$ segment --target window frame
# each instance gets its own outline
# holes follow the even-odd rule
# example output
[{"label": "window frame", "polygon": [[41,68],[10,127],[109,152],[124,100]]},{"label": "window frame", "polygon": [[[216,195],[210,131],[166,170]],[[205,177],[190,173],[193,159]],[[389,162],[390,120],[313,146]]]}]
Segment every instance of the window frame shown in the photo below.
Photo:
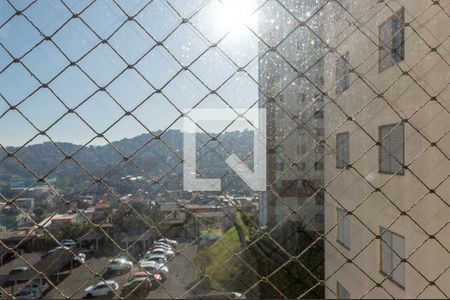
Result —
[{"label": "window frame", "polygon": [[340,55],[336,61],[336,68],[335,73],[337,85],[336,83],[336,95],[340,95],[341,94],[350,88],[350,81],[351,69],[349,65],[350,65],[350,52],[348,51],[341,56]]},{"label": "window frame", "polygon": [[[336,295],[337,299],[352,299],[351,297],[351,293],[338,281],[336,281]],[[340,293],[338,292],[341,290],[345,291],[345,294],[346,292],[348,296],[347,298],[343,297],[345,298],[340,297]]]},{"label": "window frame", "polygon": [[[342,169],[346,168],[347,164],[349,164],[350,160],[350,134],[347,130],[346,132],[337,133],[336,136],[336,148],[335,146],[336,154],[336,169]],[[346,140],[348,150],[346,155],[344,156],[349,156],[347,157],[343,157],[344,155],[341,155],[340,149],[339,147],[344,143],[339,143],[339,137],[343,137],[342,136],[346,137],[345,142]],[[347,158],[348,162],[344,160]]]},{"label": "window frame", "polygon": [[[392,256],[396,255],[393,249],[392,250],[393,246],[388,244],[388,249],[390,252],[391,260],[391,264],[390,269],[391,267],[390,275],[383,270],[383,243],[388,243],[383,240],[383,234],[387,234],[387,233],[391,234],[391,244],[393,244],[393,240],[394,236],[398,237],[403,239],[403,246],[404,250],[403,257],[407,256],[406,255],[406,240],[405,236],[399,234],[384,227],[380,226],[380,233],[379,254],[379,272],[391,282],[403,290],[407,289],[406,288],[406,263],[402,262],[397,266],[394,271],[394,266],[395,268]],[[402,267],[402,263],[404,268],[404,276],[403,280],[404,284],[403,284],[393,277],[394,273],[398,268]],[[403,259],[400,256],[399,259]]]},{"label": "window frame", "polygon": [[[379,144],[378,149],[379,147],[378,154],[378,170],[380,174],[397,175],[405,175],[405,171],[404,167],[405,161],[405,150],[406,146],[405,139],[405,127],[402,121],[399,123],[393,123],[382,125],[378,127],[378,140]],[[392,129],[401,128],[402,128],[402,153],[401,151],[403,161],[401,161],[401,168],[394,171],[389,171],[383,170],[382,164],[383,148],[383,143],[382,139],[386,140],[386,138],[392,133]],[[388,134],[384,136],[382,134],[382,130],[389,127],[391,127]],[[392,166],[388,169],[392,170]],[[391,148],[389,152],[392,153]]]},{"label": "window frame", "polygon": [[[351,226],[350,217],[351,216],[347,215],[347,211],[339,207],[336,207],[336,220],[337,224],[336,229],[337,229],[336,242],[346,249],[350,251],[351,249],[351,240],[350,236]],[[348,227],[348,245],[346,244],[345,239],[345,225],[349,226]],[[340,229],[342,227],[344,241],[341,241],[339,235]],[[343,213],[343,217],[340,217],[339,213]]]},{"label": "window frame", "polygon": [[[379,69],[378,67],[379,74],[397,64],[405,59],[405,10],[403,6],[400,9],[396,11],[387,19],[378,26],[378,34],[379,46],[378,44],[379,52],[378,63]],[[402,40],[401,41],[400,45],[395,47],[396,41],[398,39]],[[395,32],[396,27],[394,24],[399,23],[398,28],[401,28]],[[385,41],[382,36],[387,36]],[[400,50],[400,54],[397,53],[399,48]],[[388,32],[384,32],[385,29]]]}]

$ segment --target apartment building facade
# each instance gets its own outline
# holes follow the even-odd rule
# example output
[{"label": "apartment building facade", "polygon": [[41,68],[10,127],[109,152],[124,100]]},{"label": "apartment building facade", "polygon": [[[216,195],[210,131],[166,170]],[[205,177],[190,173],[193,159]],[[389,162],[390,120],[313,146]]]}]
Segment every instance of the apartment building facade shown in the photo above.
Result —
[{"label": "apartment building facade", "polygon": [[260,197],[260,224],[272,226],[288,219],[299,221],[306,225],[307,230],[323,231],[323,194],[319,191],[323,184],[324,171],[323,154],[324,147],[320,144],[324,130],[323,98],[321,92],[324,80],[323,44],[323,13],[320,9],[322,1],[296,1],[290,0],[281,2],[275,1],[266,1],[258,11],[259,23],[259,68],[260,104],[266,108],[267,122],[267,181],[270,186],[267,192]]},{"label": "apartment building facade", "polygon": [[381,1],[331,1],[327,7],[327,43],[330,50],[325,60],[325,139],[326,143],[325,172],[325,277],[327,298],[450,298],[450,273],[449,269],[450,229],[448,225],[450,213],[449,155],[450,145],[449,97],[450,69],[449,41],[450,27],[448,1]]}]

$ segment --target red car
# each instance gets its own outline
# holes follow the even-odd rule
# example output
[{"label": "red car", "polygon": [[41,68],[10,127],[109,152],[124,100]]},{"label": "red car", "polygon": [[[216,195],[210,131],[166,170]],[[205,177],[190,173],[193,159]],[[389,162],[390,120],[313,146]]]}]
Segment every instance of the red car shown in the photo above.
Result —
[{"label": "red car", "polygon": [[149,278],[150,282],[150,288],[154,289],[155,288],[159,286],[161,282],[161,275],[157,273],[154,273],[142,271],[136,271],[131,277],[130,275],[129,281],[132,281],[138,278]]}]

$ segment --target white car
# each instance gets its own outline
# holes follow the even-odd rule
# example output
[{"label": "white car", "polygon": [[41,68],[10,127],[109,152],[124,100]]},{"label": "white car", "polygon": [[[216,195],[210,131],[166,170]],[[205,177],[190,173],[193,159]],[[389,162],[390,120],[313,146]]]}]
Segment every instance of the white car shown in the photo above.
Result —
[{"label": "white car", "polygon": [[64,250],[68,250],[71,248],[64,246],[58,246],[53,249],[49,250],[48,252],[41,256],[42,259],[54,253],[56,253]]},{"label": "white car", "polygon": [[148,252],[147,253],[148,255],[155,254],[165,255],[168,259],[173,257],[174,256],[174,252],[172,250],[168,250],[161,248],[154,248]]},{"label": "white car", "polygon": [[82,253],[79,253],[79,254],[75,256],[72,262],[72,263],[74,266],[78,266],[84,263],[86,259],[86,254]]},{"label": "white car", "polygon": [[128,259],[121,258],[118,258],[110,260],[108,267],[108,271],[115,272],[126,273],[132,270],[133,264],[132,262],[127,260]]},{"label": "white car", "polygon": [[173,247],[170,245],[166,243],[160,242],[156,242],[153,244],[153,248],[161,248],[169,250],[173,250]]},{"label": "white car", "polygon": [[158,242],[162,242],[167,243],[174,247],[175,248],[177,247],[178,243],[177,241],[168,239],[166,238],[161,238],[156,241]]},{"label": "white car", "polygon": [[143,260],[139,262],[140,269],[141,268],[148,272],[161,274],[164,278],[164,279],[168,278],[169,273],[169,269],[168,268],[164,263],[160,263],[156,261]]},{"label": "white car", "polygon": [[152,261],[154,261],[165,264],[167,261],[167,257],[165,255],[157,254],[147,253],[144,258],[143,260]]},{"label": "white car", "polygon": [[97,283],[97,284],[90,286],[84,290],[84,297],[86,298],[90,298],[100,296],[110,296],[114,295],[114,291],[118,291],[119,287],[118,283],[112,280],[105,280],[107,281],[102,281]]}]

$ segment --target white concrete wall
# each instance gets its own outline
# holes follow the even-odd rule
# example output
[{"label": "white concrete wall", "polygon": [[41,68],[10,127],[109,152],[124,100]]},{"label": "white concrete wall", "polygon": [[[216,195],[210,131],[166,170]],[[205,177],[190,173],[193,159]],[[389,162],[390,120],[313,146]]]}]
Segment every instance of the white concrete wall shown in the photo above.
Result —
[{"label": "white concrete wall", "polygon": [[[351,64],[362,78],[353,75],[351,88],[337,97],[334,87],[336,55],[328,54],[325,67],[326,73],[325,83],[331,98],[325,112],[325,133],[328,145],[335,147],[336,133],[350,131],[350,160],[353,164],[354,170],[336,170],[336,156],[330,150],[325,163],[325,181],[328,193],[325,200],[326,266],[327,298],[335,298],[337,280],[351,293],[351,298],[387,298],[391,296],[398,298],[445,298],[450,296],[450,270],[436,280],[436,286],[428,286],[427,280],[435,280],[450,264],[450,254],[444,248],[450,249],[450,227],[446,226],[450,215],[450,185],[448,180],[443,182],[449,175],[450,136],[440,139],[450,130],[449,99],[450,89],[446,86],[450,83],[449,50],[450,17],[437,5],[431,5],[431,1],[386,1],[388,5],[367,0],[347,1],[350,15],[334,4],[329,6],[328,41],[341,54],[349,51]],[[378,126],[399,122],[403,118],[408,119],[405,129],[405,162],[411,166],[403,175],[380,174],[378,166],[378,148],[374,141],[378,140]],[[411,22],[411,27],[405,27],[405,60],[383,72],[378,72],[378,26],[402,6],[405,6],[405,22]],[[379,234],[381,225],[406,238],[406,285],[403,289],[380,274],[380,244],[373,234]],[[336,207],[341,205],[354,213],[351,224],[351,250],[347,250],[336,242]],[[356,26],[349,27],[347,21],[355,18],[359,20]],[[349,115],[354,117],[354,121],[348,121],[338,106]],[[441,104],[427,101],[435,95]],[[427,240],[427,234],[436,234],[436,240]],[[429,144],[439,140],[437,145],[445,154]],[[370,184],[380,188],[384,194],[374,191]],[[429,53],[430,47],[437,47],[438,53]],[[429,194],[427,186],[436,190],[436,194]],[[400,216],[400,210],[408,211],[408,216]],[[409,71],[407,76],[402,76],[401,68]],[[354,262],[345,264],[347,258],[352,258]],[[441,6],[448,6],[448,1],[442,1]],[[383,282],[381,287],[376,287],[376,282]],[[377,98],[377,94],[382,94],[385,99]]]}]

